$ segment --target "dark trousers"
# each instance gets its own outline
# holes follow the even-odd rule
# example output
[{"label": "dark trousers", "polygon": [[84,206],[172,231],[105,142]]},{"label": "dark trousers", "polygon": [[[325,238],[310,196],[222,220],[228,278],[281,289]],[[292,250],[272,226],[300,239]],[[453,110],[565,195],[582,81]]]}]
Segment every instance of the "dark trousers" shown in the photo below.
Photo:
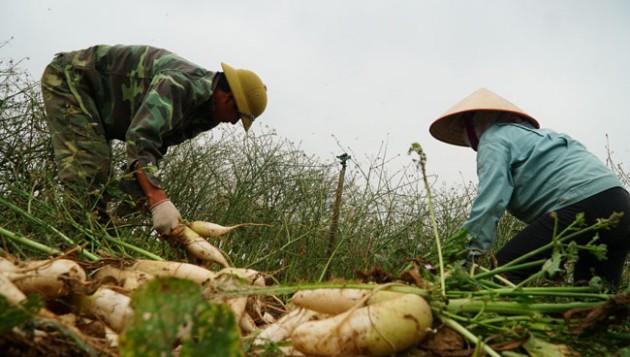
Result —
[{"label": "dark trousers", "polygon": [[[598,218],[609,218],[613,212],[622,212],[623,216],[617,224],[609,229],[602,229],[598,231],[599,239],[595,244],[603,244],[607,245],[606,259],[601,261],[589,252],[583,251],[579,252],[579,258],[574,267],[573,278],[575,282],[589,280],[594,276],[599,276],[616,288],[620,284],[627,256],[630,250],[630,196],[626,190],[620,187],[615,187],[602,192],[576,203],[556,211],[556,218],[548,214],[537,219],[505,244],[497,253],[497,260],[499,265],[503,265],[531,251],[551,242],[557,218],[557,232],[561,232],[565,228],[574,222],[578,213],[584,213],[587,226],[594,224]],[[507,278],[517,284],[541,269],[538,267],[520,270],[507,273]],[[591,241],[596,233],[591,231],[579,236],[574,239],[577,244],[583,245]],[[528,260],[531,261],[548,258],[553,254],[550,249]]]}]

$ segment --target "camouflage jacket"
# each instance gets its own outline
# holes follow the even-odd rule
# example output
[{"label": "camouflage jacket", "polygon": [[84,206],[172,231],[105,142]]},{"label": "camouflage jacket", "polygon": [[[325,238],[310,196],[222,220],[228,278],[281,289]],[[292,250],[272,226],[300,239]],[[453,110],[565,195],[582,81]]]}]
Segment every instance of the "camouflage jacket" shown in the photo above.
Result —
[{"label": "camouflage jacket", "polygon": [[99,118],[103,125],[107,140],[117,139],[126,142],[127,155],[131,165],[139,160],[151,182],[160,188],[160,182],[156,174],[159,160],[166,154],[168,147],[180,143],[214,127],[219,123],[209,118],[213,107],[210,100],[216,85],[215,74],[168,51],[148,46],[113,46],[99,45],[84,50],[58,54],[65,67],[66,78],[70,87],[82,106],[83,111]]}]

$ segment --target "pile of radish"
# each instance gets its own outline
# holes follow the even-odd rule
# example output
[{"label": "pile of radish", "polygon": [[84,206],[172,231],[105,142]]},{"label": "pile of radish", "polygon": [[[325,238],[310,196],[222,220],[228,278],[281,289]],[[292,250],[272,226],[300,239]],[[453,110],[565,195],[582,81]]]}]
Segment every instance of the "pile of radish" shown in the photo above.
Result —
[{"label": "pile of radish", "polygon": [[[173,239],[203,263],[205,267],[191,263],[137,259],[106,259],[90,264],[78,262],[64,257],[35,261],[19,261],[0,257],[0,295],[5,297],[8,303],[16,305],[25,300],[29,294],[38,294],[48,301],[63,301],[66,308],[62,314],[43,307],[38,315],[74,332],[76,336],[84,335],[78,326],[97,321],[104,326],[101,345],[92,347],[107,354],[117,355],[118,337],[132,323],[134,316],[130,294],[146,283],[159,277],[172,277],[192,281],[203,287],[204,297],[210,301],[228,305],[234,314],[242,335],[253,340],[253,345],[263,349],[265,345],[285,342],[293,347],[285,349],[286,354],[331,356],[336,355],[386,355],[405,350],[419,343],[431,327],[432,321],[431,309],[423,298],[417,295],[393,292],[382,289],[322,289],[298,291],[285,306],[276,298],[282,309],[272,308],[254,294],[246,293],[226,296],[214,292],[230,290],[247,289],[266,288],[265,276],[257,271],[229,266],[229,257],[205,239],[218,237],[241,225],[226,227],[207,222],[196,221],[179,227],[169,239]],[[218,270],[208,269],[214,264],[221,266]],[[86,338],[87,344],[94,343],[94,339]]]}]

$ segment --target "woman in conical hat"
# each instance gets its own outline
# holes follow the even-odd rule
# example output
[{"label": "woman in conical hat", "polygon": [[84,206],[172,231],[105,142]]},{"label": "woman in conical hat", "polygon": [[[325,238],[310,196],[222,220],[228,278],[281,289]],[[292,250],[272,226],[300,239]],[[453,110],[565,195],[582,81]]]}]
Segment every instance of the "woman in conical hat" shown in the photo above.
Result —
[{"label": "woman in conical hat", "polygon": [[[436,139],[451,144],[470,147],[477,152],[478,193],[468,219],[462,228],[469,236],[469,259],[475,259],[493,249],[498,220],[507,209],[513,216],[529,224],[526,228],[514,236],[502,247],[497,247],[496,257],[499,265],[503,265],[552,241],[554,232],[560,232],[575,221],[577,214],[584,213],[587,225],[592,225],[600,218],[608,218],[616,211],[624,214],[613,228],[598,231],[599,239],[596,244],[607,244],[607,257],[603,261],[586,251],[581,251],[573,273],[574,283],[587,281],[594,276],[599,276],[609,283],[612,288],[618,288],[621,281],[625,261],[630,250],[630,197],[613,171],[581,144],[567,135],[547,129],[541,129],[538,121],[509,101],[483,87],[459,102],[431,124],[430,132]],[[541,269],[540,265],[507,273],[508,280],[519,284]],[[574,238],[577,244],[584,245],[593,239],[595,232],[590,232]],[[526,259],[530,261],[549,258],[552,252],[548,250]]]}]

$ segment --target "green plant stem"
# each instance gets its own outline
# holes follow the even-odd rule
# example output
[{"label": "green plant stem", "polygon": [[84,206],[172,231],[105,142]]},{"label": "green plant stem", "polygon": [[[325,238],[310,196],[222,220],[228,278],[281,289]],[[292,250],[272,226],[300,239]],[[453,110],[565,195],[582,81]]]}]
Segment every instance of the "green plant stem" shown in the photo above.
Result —
[{"label": "green plant stem", "polygon": [[531,287],[518,289],[510,288],[504,288],[490,289],[479,291],[449,291],[448,298],[455,298],[464,296],[481,297],[518,296],[539,296],[554,297],[577,298],[588,298],[605,300],[610,298],[610,294],[604,294],[594,293],[592,289],[588,287]]},{"label": "green plant stem", "polygon": [[548,332],[553,330],[554,325],[561,328],[566,326],[564,320],[560,319],[537,317],[526,315],[527,316],[518,315],[513,316],[505,316],[487,319],[477,323],[488,325],[497,324],[504,327],[507,322],[516,322],[520,323],[523,322],[527,323],[528,328],[535,329],[539,331]]},{"label": "green plant stem", "polygon": [[278,254],[282,252],[291,245],[308,236],[310,232],[307,232],[291,240],[287,241],[288,242],[278,249],[266,255],[252,263],[249,264],[245,267],[249,268],[269,259],[273,256]]},{"label": "green plant stem", "polygon": [[426,163],[426,156],[419,144],[418,145],[414,144],[412,147],[412,151],[415,151],[420,157],[420,166],[428,202],[430,215],[433,229],[433,232],[436,239],[436,248],[438,253],[438,257],[440,273],[440,277],[442,296],[446,296],[446,289],[443,258],[440,237],[436,220],[435,215],[432,198],[430,186],[427,179],[425,163]]},{"label": "green plant stem", "polygon": [[567,235],[565,236],[562,235],[571,230],[578,223],[575,221],[564,230],[554,239],[549,243],[540,247],[521,256],[513,260],[496,269],[501,269],[510,267],[515,265],[523,261],[544,251],[552,248],[556,245],[570,239],[589,231],[593,231],[598,229],[607,224],[605,219],[590,226]]},{"label": "green plant stem", "polygon": [[539,313],[545,314],[550,313],[561,313],[574,308],[590,308],[602,304],[602,302],[578,302],[556,303],[523,303],[500,301],[486,301],[479,299],[463,298],[461,299],[450,299],[445,307],[447,311],[455,313],[475,313],[484,312],[517,315],[531,315]]},{"label": "green plant stem", "polygon": [[105,234],[104,238],[109,242],[121,246],[134,252],[144,256],[150,259],[158,261],[162,261],[165,260],[161,257],[148,251],[138,247],[115,238]]},{"label": "green plant stem", "polygon": [[[579,230],[563,237],[563,235],[573,229],[574,226],[578,224],[577,220],[567,227],[557,236],[550,242],[515,259],[502,266],[489,271],[474,276],[475,279],[480,279],[510,271],[516,270],[537,265],[543,264],[547,259],[538,260],[521,264],[518,264],[536,255],[570,239],[589,231],[593,231],[607,225],[610,219],[600,221],[588,227]],[[532,280],[539,275],[528,277],[527,282]],[[518,285],[523,286],[526,281],[525,281]]]},{"label": "green plant stem", "polygon": [[486,272],[480,273],[473,276],[473,279],[477,280],[487,278],[496,275],[511,271],[519,270],[525,268],[533,267],[535,266],[544,264],[546,260],[542,259],[531,262],[525,263],[517,265],[512,265],[508,266],[507,264]]},{"label": "green plant stem", "polygon": [[50,255],[60,255],[64,253],[59,250],[52,248],[38,242],[36,242],[25,237],[0,227],[0,234],[5,236],[15,242],[26,246],[40,252]]},{"label": "green plant stem", "polygon": [[468,340],[475,344],[476,346],[480,346],[487,354],[493,357],[501,357],[501,355],[499,354],[473,334],[467,329],[461,325],[456,321],[443,315],[439,317],[443,323],[462,335]]},{"label": "green plant stem", "polygon": [[96,261],[100,259],[100,257],[78,246],[77,243],[51,225],[32,215],[26,212],[19,207],[7,201],[0,197],[0,203],[8,207],[14,211],[20,214],[26,218],[43,227],[62,238],[65,241],[70,244],[74,247],[79,247],[78,252],[89,260]]},{"label": "green plant stem", "polygon": [[324,281],[327,276],[329,276],[329,269],[334,257],[335,257],[337,251],[346,238],[345,234],[343,238],[342,236],[342,241],[337,243],[334,248],[330,253],[325,265],[320,276],[318,280],[320,282]]}]

